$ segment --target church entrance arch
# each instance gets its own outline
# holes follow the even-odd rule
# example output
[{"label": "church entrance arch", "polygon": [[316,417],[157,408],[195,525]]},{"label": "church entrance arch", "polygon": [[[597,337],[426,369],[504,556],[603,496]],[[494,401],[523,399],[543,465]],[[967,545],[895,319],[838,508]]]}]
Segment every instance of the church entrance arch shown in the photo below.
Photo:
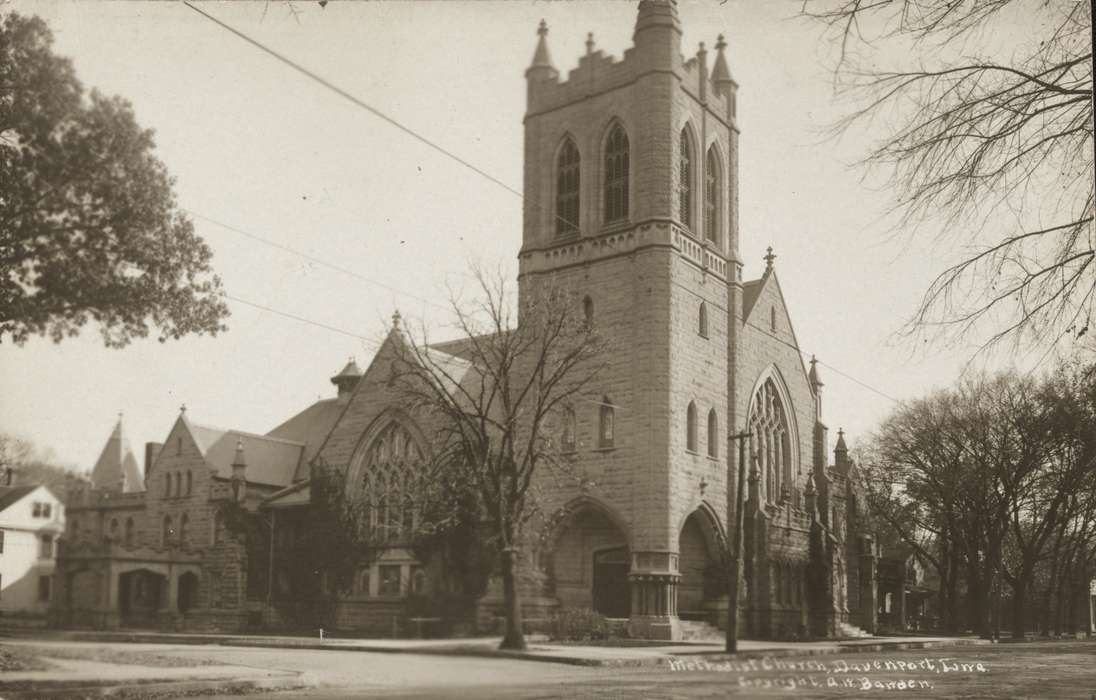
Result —
[{"label": "church entrance arch", "polygon": [[611,618],[628,618],[630,611],[630,597],[628,583],[629,561],[628,553],[626,547],[616,547],[598,551],[593,554],[592,578],[593,610]]},{"label": "church entrance arch", "polygon": [[706,604],[726,593],[725,584],[719,570],[719,562],[721,543],[717,525],[713,522],[711,516],[704,509],[696,509],[686,519],[679,534],[679,569],[681,577],[678,587],[678,608],[681,618],[707,618]]},{"label": "church entrance arch", "polygon": [[163,605],[167,589],[167,580],[165,576],[147,569],[137,569],[119,574],[119,610],[123,626],[155,626],[157,615]]},{"label": "church entrance arch", "polygon": [[607,511],[594,502],[577,503],[556,527],[557,535],[550,553],[548,571],[552,587],[562,607],[593,609],[609,617],[628,617],[630,610],[628,579],[630,557],[627,538],[624,532]]}]

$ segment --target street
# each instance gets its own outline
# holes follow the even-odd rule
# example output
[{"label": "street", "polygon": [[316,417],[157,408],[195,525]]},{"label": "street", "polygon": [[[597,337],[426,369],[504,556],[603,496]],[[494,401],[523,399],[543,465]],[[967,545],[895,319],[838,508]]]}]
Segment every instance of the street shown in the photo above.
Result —
[{"label": "street", "polygon": [[430,698],[667,698],[780,697],[825,698],[848,697],[879,698],[1091,698],[1096,691],[1096,641],[1043,642],[979,647],[839,655],[798,656],[730,662],[711,659],[705,669],[699,659],[678,656],[673,665],[634,668],[584,667],[541,662],[400,653],[394,654],[325,650],[301,650],[171,645],[128,645],[145,651],[254,668],[300,672],[313,688],[252,696],[282,700],[366,697]]}]

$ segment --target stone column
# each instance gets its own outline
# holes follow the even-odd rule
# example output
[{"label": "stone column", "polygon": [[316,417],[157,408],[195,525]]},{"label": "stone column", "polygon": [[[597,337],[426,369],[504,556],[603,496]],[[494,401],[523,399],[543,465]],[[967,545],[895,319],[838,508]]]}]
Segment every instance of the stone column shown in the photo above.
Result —
[{"label": "stone column", "polygon": [[677,607],[677,589],[681,576],[678,570],[678,554],[666,552],[633,552],[629,578],[632,605],[629,630],[633,636],[651,639],[674,640],[681,639],[681,630]]},{"label": "stone column", "polygon": [[873,538],[869,535],[860,538],[859,570],[858,582],[859,592],[859,624],[865,631],[875,634],[877,630],[877,614],[878,608],[876,578],[876,563]]}]

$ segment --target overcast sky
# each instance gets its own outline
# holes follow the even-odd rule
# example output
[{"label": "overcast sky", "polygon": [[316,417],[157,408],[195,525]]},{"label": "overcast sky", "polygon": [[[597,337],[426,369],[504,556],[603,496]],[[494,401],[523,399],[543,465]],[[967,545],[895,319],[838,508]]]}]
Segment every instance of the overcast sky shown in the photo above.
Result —
[{"label": "overcast sky", "polygon": [[[447,284],[461,286],[472,259],[515,273],[521,225],[521,200],[288,68],[179,3],[38,2],[8,2],[3,9],[41,16],[55,33],[55,52],[70,57],[83,84],[131,100],[140,124],[156,131],[157,153],[177,179],[178,203],[192,213],[229,295],[375,339],[395,309],[433,325],[443,324]],[[885,190],[864,181],[852,165],[871,143],[872,133],[856,133],[834,143],[820,132],[849,107],[833,99],[832,47],[819,41],[819,28],[794,17],[799,1],[683,2],[680,6],[686,52],[725,33],[731,70],[739,84],[741,244],[748,280],[760,276],[770,244],[801,347],[839,371],[892,397],[911,397],[953,380],[972,348],[915,347],[893,337],[950,249],[895,238],[879,219],[889,201]],[[267,4],[201,3],[202,9],[279,51],[520,191],[526,68],[533,54],[539,19],[547,19],[552,60],[563,74],[576,66],[589,31],[600,49],[619,57],[632,42],[635,2],[392,2]],[[38,338],[21,347],[0,346],[0,430],[31,439],[66,464],[89,470],[121,411],[133,446],[164,439],[183,402],[194,422],[263,433],[334,389],[328,381],[352,355],[368,363],[374,345],[233,301],[228,333],[161,344],[152,339],[121,350],[106,350],[94,328],[59,345]],[[843,426],[855,441],[893,406],[890,400],[825,366],[825,420],[833,431]],[[210,218],[353,270],[358,276],[344,275],[219,227]]]}]

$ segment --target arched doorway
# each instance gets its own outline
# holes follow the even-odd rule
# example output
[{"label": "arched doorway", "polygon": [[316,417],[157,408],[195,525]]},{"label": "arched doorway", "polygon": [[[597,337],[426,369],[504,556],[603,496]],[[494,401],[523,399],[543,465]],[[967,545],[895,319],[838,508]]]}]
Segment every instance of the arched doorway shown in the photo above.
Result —
[{"label": "arched doorway", "polygon": [[139,569],[119,574],[119,608],[122,624],[126,626],[152,626],[156,624],[156,617],[162,606],[167,588],[167,580],[165,576],[146,569]]},{"label": "arched doorway", "polygon": [[199,578],[194,572],[188,572],[181,575],[178,580],[178,594],[177,607],[179,612],[185,614],[197,603],[199,592]]},{"label": "arched doorway", "polygon": [[682,618],[702,619],[708,617],[706,604],[726,593],[725,581],[719,570],[719,554],[720,544],[716,527],[709,515],[702,510],[696,510],[686,519],[679,534],[679,570],[682,576],[678,586],[678,611]]},{"label": "arched doorway", "polygon": [[628,578],[630,556],[626,536],[603,509],[591,503],[580,505],[567,516],[558,528],[554,546],[550,554],[549,574],[556,596],[562,606],[593,609],[609,617],[628,617],[630,610]]}]

